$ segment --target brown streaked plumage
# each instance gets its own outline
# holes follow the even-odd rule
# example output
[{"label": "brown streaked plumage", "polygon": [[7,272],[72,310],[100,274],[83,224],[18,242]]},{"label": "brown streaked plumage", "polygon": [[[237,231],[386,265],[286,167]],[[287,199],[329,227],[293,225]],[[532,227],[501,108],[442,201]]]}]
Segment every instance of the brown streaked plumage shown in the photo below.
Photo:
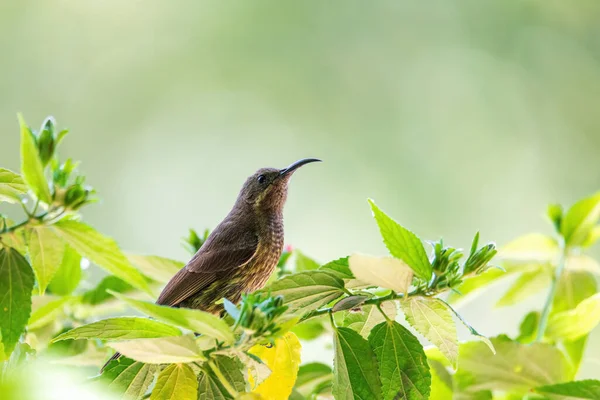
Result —
[{"label": "brown streaked plumage", "polygon": [[[283,169],[265,168],[259,170],[246,180],[232,209],[222,222],[214,229],[202,246],[187,264],[169,281],[156,302],[161,305],[199,309],[207,312],[218,313],[222,310],[222,306],[214,303],[219,300],[225,298],[235,303],[239,302],[242,294],[251,292],[263,287],[276,266],[282,251],[284,242],[283,209],[287,196],[288,182],[293,172],[303,165],[321,160],[315,159],[302,159]],[[120,357],[116,353],[111,359]]]}]

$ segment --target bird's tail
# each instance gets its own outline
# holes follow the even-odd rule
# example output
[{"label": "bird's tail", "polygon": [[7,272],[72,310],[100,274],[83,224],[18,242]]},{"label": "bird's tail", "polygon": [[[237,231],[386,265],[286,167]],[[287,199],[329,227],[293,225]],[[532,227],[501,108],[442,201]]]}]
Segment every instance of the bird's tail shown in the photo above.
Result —
[{"label": "bird's tail", "polygon": [[100,370],[100,373],[104,372],[103,371],[112,360],[116,360],[121,357],[121,354],[117,352],[118,353],[113,354],[109,360],[104,364]]}]

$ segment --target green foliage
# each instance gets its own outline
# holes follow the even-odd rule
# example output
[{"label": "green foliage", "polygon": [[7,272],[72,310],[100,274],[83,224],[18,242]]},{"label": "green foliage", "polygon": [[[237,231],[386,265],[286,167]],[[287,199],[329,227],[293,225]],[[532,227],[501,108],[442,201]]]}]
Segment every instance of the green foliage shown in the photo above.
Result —
[{"label": "green foliage", "polygon": [[427,280],[431,279],[432,273],[432,267],[426,254],[423,246],[419,238],[413,233],[400,225],[378,208],[372,200],[368,200],[378,225],[385,244],[392,255],[397,258],[405,262],[414,271],[416,275],[422,279]]},{"label": "green foliage", "polygon": [[0,297],[0,331],[3,347],[3,352],[5,356],[10,355],[23,332],[31,311],[31,293],[33,289],[34,281],[33,273],[29,264],[25,258],[15,250],[11,248],[4,248],[0,250],[0,293],[3,293]]},{"label": "green foliage", "polygon": [[382,399],[391,400],[399,398],[416,399],[428,399],[430,393],[431,377],[425,353],[417,338],[404,327],[395,321],[388,320],[376,325],[371,332],[368,340],[377,358],[379,373],[382,385]]},{"label": "green foliage", "polygon": [[[584,199],[564,211],[561,205],[550,206],[547,212],[557,237],[536,233],[523,236],[504,246],[495,262],[502,268],[489,269],[497,252],[494,243],[480,244],[479,232],[474,237],[467,253],[440,240],[432,242],[429,255],[421,239],[369,201],[382,238],[392,257],[355,254],[320,265],[302,252],[287,246],[266,289],[243,295],[239,305],[223,299],[225,313],[221,317],[196,310],[166,307],[143,300],[184,266],[183,262],[153,255],[124,254],[114,240],[81,221],[80,209],[94,201],[94,192],[77,170],[78,162],[60,159],[58,148],[67,131],[59,131],[53,118],[46,119],[38,132],[33,130],[19,117],[21,132],[21,174],[0,168],[0,201],[21,208],[27,216],[19,223],[0,215],[0,335],[0,382],[35,359],[57,359],[61,363],[77,365],[100,365],[111,348],[124,355],[109,362],[101,375],[93,379],[95,388],[107,388],[122,399],[216,399],[309,400],[322,396],[340,399],[490,399],[494,398],[515,399],[538,394],[547,398],[598,398],[598,381],[573,381],[586,354],[587,337],[600,322],[600,299],[596,280],[600,265],[584,252],[600,238],[600,193]],[[543,309],[530,311],[522,321],[514,340],[502,335],[491,340],[477,332],[452,306],[467,298],[486,295],[486,287],[510,275],[516,279],[498,302],[499,306],[512,306],[541,291],[549,291]],[[306,341],[332,334],[334,353],[333,370],[325,364],[309,363],[299,367],[301,346],[298,337]],[[184,244],[194,254],[208,238],[208,229],[201,236],[192,229]],[[458,343],[454,316],[480,341]],[[84,269],[90,264],[109,273],[99,282],[90,282]],[[137,317],[113,316],[129,306],[144,314]],[[408,324],[434,346],[425,350],[421,342],[407,328]],[[397,322],[399,306],[407,322]]]},{"label": "green foliage", "polygon": [[349,399],[353,398],[370,399],[380,399],[382,394],[381,383],[378,374],[376,358],[368,342],[356,332],[348,328],[341,327],[335,330],[334,341],[334,347],[335,351],[334,362],[333,394],[338,399]]}]

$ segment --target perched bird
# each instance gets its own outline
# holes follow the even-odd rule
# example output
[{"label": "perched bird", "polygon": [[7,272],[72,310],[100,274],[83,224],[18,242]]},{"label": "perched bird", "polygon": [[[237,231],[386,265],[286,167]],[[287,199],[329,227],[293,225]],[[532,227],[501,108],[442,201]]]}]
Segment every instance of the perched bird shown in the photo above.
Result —
[{"label": "perched bird", "polygon": [[[224,306],[215,303],[224,297],[234,303],[239,302],[242,294],[252,292],[263,287],[274,270],[281,255],[284,242],[283,209],[287,196],[288,183],[294,171],[306,164],[322,160],[307,158],[298,161],[283,169],[267,168],[260,169],[246,180],[232,209],[222,222],[214,229],[202,246],[187,264],[167,284],[161,293],[156,304],[197,309],[216,314],[221,312]],[[120,357],[118,352],[110,360]]]}]

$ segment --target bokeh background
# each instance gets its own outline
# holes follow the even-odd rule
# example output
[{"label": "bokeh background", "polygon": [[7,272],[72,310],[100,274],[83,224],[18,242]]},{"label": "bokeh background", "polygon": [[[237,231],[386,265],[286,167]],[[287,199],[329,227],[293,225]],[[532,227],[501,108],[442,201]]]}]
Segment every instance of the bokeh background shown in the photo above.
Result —
[{"label": "bokeh background", "polygon": [[[590,0],[574,2],[526,0],[480,1],[256,1],[126,1],[0,1],[0,165],[19,170],[17,111],[36,127],[49,113],[72,130],[60,153],[82,160],[82,169],[103,200],[85,211],[86,221],[117,239],[124,249],[185,260],[188,256],[179,243],[188,228],[213,228],[229,210],[245,178],[261,166],[282,167],[301,157],[320,157],[326,162],[303,167],[293,178],[286,210],[286,241],[322,262],[355,252],[386,254],[365,198],[370,197],[403,224],[429,240],[443,236],[448,243],[467,248],[474,232],[481,229],[483,239],[502,244],[523,233],[552,230],[542,215],[548,202],[570,203],[600,188],[600,2]],[[543,294],[516,308],[492,309],[502,288],[494,288],[482,298],[465,306],[462,312],[483,334],[514,333],[525,311],[542,306]],[[593,376],[600,367],[600,335],[594,333],[583,376]],[[314,350],[307,358],[329,357]]]}]

